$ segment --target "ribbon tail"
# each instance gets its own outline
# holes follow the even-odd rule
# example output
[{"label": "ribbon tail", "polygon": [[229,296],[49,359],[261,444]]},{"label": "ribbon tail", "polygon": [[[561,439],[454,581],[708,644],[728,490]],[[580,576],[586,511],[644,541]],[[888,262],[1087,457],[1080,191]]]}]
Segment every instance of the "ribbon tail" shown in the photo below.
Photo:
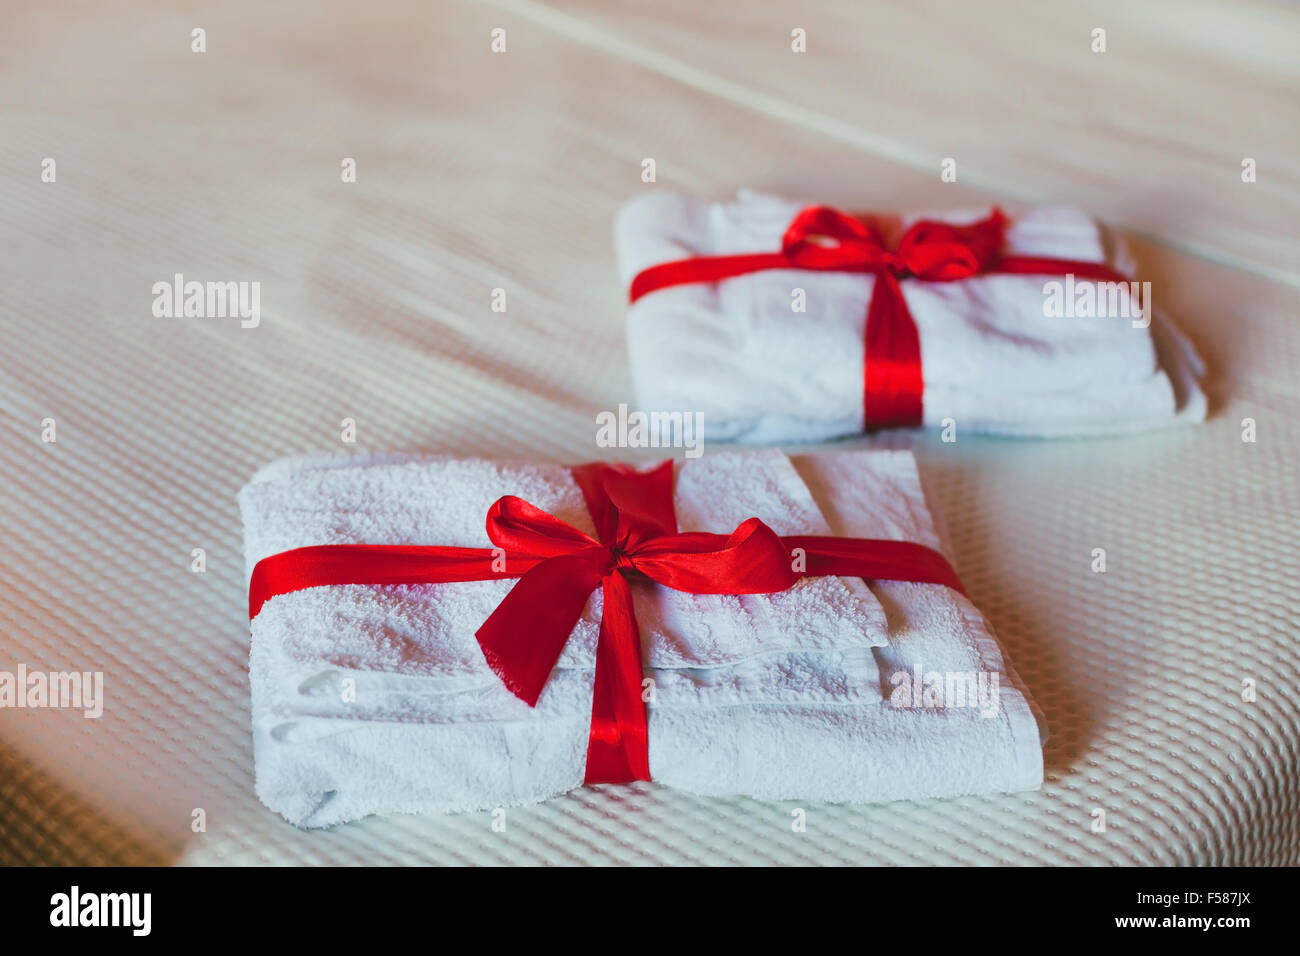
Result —
[{"label": "ribbon tail", "polygon": [[249,620],[257,616],[265,602],[274,597],[313,587],[344,585],[400,585],[475,581],[523,574],[538,562],[527,556],[511,559],[509,572],[494,570],[496,555],[489,549],[392,545],[324,545],[299,548],[262,558],[253,569],[249,585]]},{"label": "ribbon tail", "polygon": [[921,425],[923,420],[922,408],[923,382],[919,333],[907,307],[900,284],[892,272],[882,271],[877,273],[867,317],[865,335],[864,384],[864,430],[903,426],[914,427]]},{"label": "ribbon tail", "polygon": [[585,784],[626,783],[637,780],[649,780],[647,716],[642,696],[642,669],[639,631],[635,617],[630,586],[623,575],[614,570],[605,576],[603,582],[604,607],[597,650],[591,728],[588,745]]},{"label": "ribbon tail", "polygon": [[784,536],[781,541],[792,553],[797,549],[803,552],[806,566],[802,573],[806,576],[830,575],[871,579],[941,584],[966,595],[955,569],[940,552],[916,542],[897,540],[840,538],[829,536]]},{"label": "ribbon tail", "polygon": [[715,282],[761,270],[792,267],[789,260],[783,253],[753,253],[672,261],[649,267],[634,277],[629,289],[629,304],[634,303],[643,296],[662,289],[687,284]]},{"label": "ribbon tail", "polygon": [[534,707],[565,644],[582,614],[591,593],[600,582],[601,563],[606,559],[602,550],[595,548],[572,554],[549,558],[524,574],[475,634],[488,665],[514,695]]}]

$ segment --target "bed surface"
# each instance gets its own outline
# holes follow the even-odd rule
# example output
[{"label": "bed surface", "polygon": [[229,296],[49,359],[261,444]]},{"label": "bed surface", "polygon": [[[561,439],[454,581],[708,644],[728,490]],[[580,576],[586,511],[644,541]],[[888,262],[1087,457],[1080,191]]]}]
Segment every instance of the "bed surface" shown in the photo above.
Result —
[{"label": "bed surface", "polygon": [[[749,3],[741,13],[680,0],[612,4],[518,0],[370,3],[361,11],[240,0],[174,12],[162,4],[114,5],[112,13],[61,3],[4,6],[0,66],[0,470],[0,669],[103,670],[107,705],[99,721],[66,711],[0,710],[0,863],[1296,863],[1300,857],[1300,557],[1300,389],[1300,141],[1295,120],[1300,9],[1266,2],[1036,5]],[[258,467],[282,455],[363,447],[575,462],[596,457],[594,413],[631,400],[610,231],[617,204],[644,189],[669,188],[721,199],[742,185],[849,206],[885,210],[1074,201],[1127,232],[1158,303],[1186,328],[1210,363],[1213,416],[1206,425],[1103,441],[1034,442],[894,433],[844,444],[911,448],[948,527],[956,566],[1048,720],[1042,792],[863,807],[703,799],[648,784],[587,789],[510,814],[506,833],[493,832],[490,814],[377,818],[323,832],[298,832],[253,796],[242,543],[235,493]],[[261,281],[262,320],[155,318],[152,287],[173,277]],[[958,160],[958,183],[939,183],[942,158]],[[1107,53],[1089,51],[1093,27],[1107,29]],[[356,446],[339,443],[343,418],[356,420]],[[207,53],[190,52],[192,28],[206,29]],[[191,573],[191,549],[206,549],[207,573]],[[808,53],[790,51],[792,29],[806,29]],[[643,158],[657,160],[657,184],[640,181]],[[1257,160],[1258,182],[1241,182],[1242,158]],[[508,52],[492,54],[490,32],[505,28]],[[357,182],[340,182],[343,158],[356,158]],[[44,418],[57,420],[57,444],[40,441]],[[43,158],[57,160],[57,182],[41,182]],[[1107,549],[1107,573],[1090,570],[1096,547]],[[807,810],[807,832],[791,830],[794,807]],[[495,288],[506,289],[507,312],[490,309]],[[1254,419],[1258,441],[1242,442],[1244,418]]]}]

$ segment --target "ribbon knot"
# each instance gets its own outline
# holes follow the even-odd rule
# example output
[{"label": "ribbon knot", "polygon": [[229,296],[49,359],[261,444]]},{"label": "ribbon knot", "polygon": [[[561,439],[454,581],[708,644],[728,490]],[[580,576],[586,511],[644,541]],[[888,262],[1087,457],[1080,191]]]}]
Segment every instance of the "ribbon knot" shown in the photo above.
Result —
[{"label": "ribbon knot", "polygon": [[612,561],[612,570],[626,573],[638,571],[633,556],[621,547],[613,547],[609,549]]}]

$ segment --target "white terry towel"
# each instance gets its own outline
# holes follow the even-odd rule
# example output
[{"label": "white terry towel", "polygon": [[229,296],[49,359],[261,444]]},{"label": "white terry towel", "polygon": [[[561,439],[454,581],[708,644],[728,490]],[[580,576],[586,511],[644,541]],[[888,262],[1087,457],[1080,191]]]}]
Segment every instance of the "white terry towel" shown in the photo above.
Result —
[{"label": "white terry towel", "polygon": [[[326,826],[374,813],[463,810],[533,802],[582,784],[600,597],[598,590],[534,710],[509,694],[483,662],[472,633],[511,586],[506,581],[404,587],[329,587],[282,595],[269,601],[252,624],[251,674],[257,792],[266,804],[300,826]],[[645,582],[634,587],[649,676],[657,683],[649,710],[650,766],[655,780],[697,792],[860,800],[1032,787],[1042,781],[1037,730],[1029,730],[1030,754],[1007,734],[1029,710],[1018,690],[1004,680],[995,718],[981,718],[961,740],[986,752],[951,765],[942,753],[926,779],[884,779],[866,724],[909,713],[887,709],[876,653],[893,668],[885,609],[862,581],[809,578],[782,594],[733,597],[685,595]],[[348,458],[288,460],[263,469],[241,493],[249,571],[261,557],[297,546],[334,543],[488,544],[482,525],[488,507],[500,494],[515,493],[591,533],[581,496],[564,468],[407,456],[355,456]],[[859,516],[869,524],[846,531],[842,514],[826,515],[789,459],[776,452],[711,456],[680,464],[674,500],[682,530],[726,530],[756,514],[780,533],[864,534],[871,521],[882,536],[894,536],[880,513]],[[916,586],[919,633],[946,635],[958,657],[986,640],[1000,668],[1000,656],[969,602],[939,586]],[[909,455],[853,456],[847,477],[860,482],[861,466],[910,467]],[[887,513],[923,517],[923,498],[898,499]],[[843,505],[849,514],[878,509],[875,493]],[[920,496],[904,481],[897,489],[880,485],[874,492]],[[913,769],[923,765],[900,749],[896,761]],[[911,717],[942,737],[944,725]],[[892,627],[907,619],[894,609]]]},{"label": "white terry towel", "polygon": [[[1044,284],[1061,276],[987,275],[945,284],[903,280],[904,297],[919,330],[924,380],[924,425],[938,426],[951,417],[959,430],[1021,436],[1081,436],[1126,432],[1204,419],[1208,403],[1198,383],[1205,370],[1192,345],[1158,308],[1148,329],[1136,328],[1127,317],[1046,318]],[[772,269],[721,281],[660,289],[630,305],[628,343],[638,405],[645,411],[701,411],[711,441],[799,442],[821,440],[863,431],[864,324],[875,280],[871,275]],[[778,251],[787,227],[804,204],[744,191],[734,203],[709,203],[657,190],[624,205],[615,224],[616,253],[624,287],[643,269],[664,262],[701,256]],[[1038,208],[1010,222],[1004,253],[1107,263],[1130,277],[1134,266],[1121,242],[1076,208]],[[966,225],[987,215],[985,210],[905,217],[901,228],[922,217]],[[807,312],[792,311],[792,291],[805,289]]]}]

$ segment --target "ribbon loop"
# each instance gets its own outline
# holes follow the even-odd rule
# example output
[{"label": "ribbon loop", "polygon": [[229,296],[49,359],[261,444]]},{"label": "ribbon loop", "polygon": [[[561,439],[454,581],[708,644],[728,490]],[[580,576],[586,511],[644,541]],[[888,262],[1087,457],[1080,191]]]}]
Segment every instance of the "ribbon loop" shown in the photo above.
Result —
[{"label": "ribbon loop", "polygon": [[864,222],[826,206],[812,206],[800,211],[783,236],[782,251],[793,267],[814,270],[870,271],[884,267],[892,267],[895,257],[885,246],[878,232]]},{"label": "ribbon loop", "polygon": [[550,557],[572,552],[576,548],[599,546],[597,541],[579,530],[516,496],[506,495],[496,501],[487,513],[486,528],[489,539],[505,551],[544,557]]},{"label": "ribbon loop", "polygon": [[972,277],[991,268],[996,261],[1004,241],[1006,217],[996,208],[989,217],[972,225],[961,227],[929,220],[919,220],[905,231],[898,244],[897,257],[900,267],[914,277],[928,281],[955,281]]},{"label": "ribbon loop", "polygon": [[756,517],[744,521],[730,536],[704,533],[690,533],[661,538],[639,549],[632,560],[636,569],[658,583],[677,590],[700,594],[737,594],[772,593],[790,588],[798,579],[789,551],[775,533]]},{"label": "ribbon loop", "polygon": [[602,542],[608,546],[626,550],[645,540],[676,533],[677,527],[672,497],[673,462],[665,461],[650,471],[640,472],[625,464],[590,463],[573,468],[572,473],[581,490]]}]

